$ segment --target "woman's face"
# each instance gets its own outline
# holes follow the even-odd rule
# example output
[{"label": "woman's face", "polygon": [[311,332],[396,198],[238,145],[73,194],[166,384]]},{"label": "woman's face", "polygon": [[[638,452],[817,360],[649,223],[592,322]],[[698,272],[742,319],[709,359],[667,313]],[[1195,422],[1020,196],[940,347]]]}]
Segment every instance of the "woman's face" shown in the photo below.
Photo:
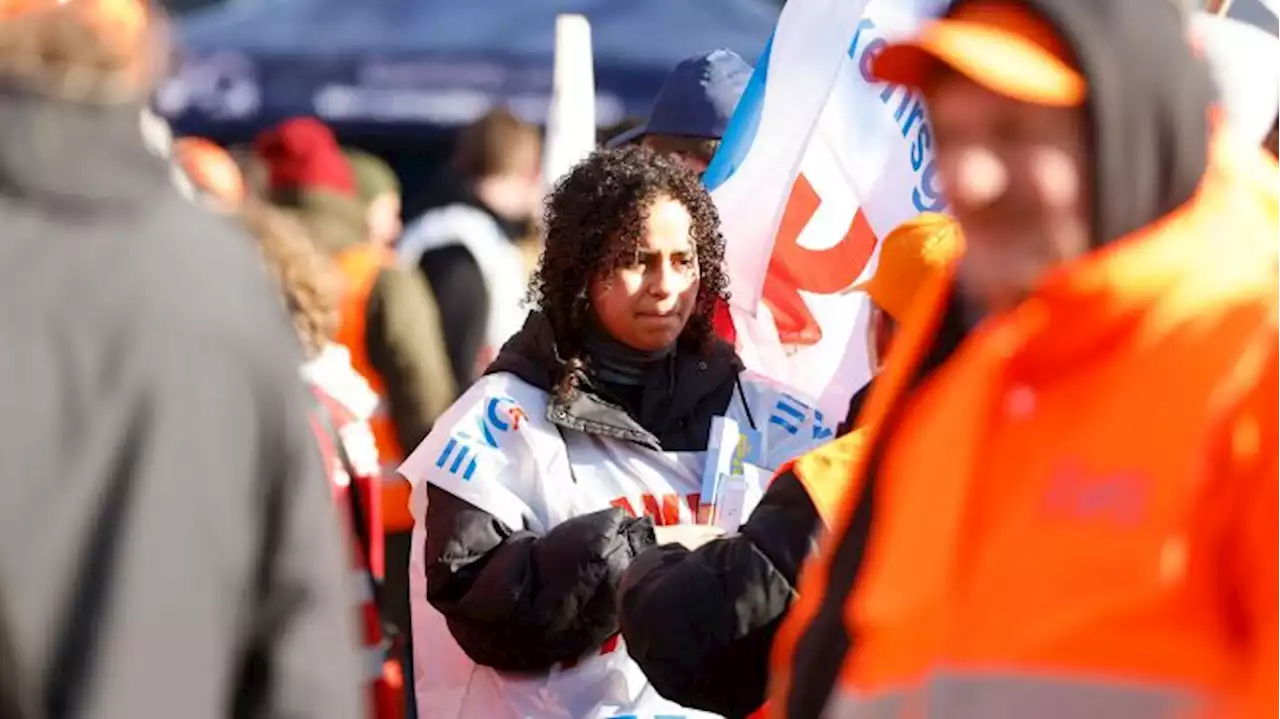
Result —
[{"label": "woman's face", "polygon": [[699,286],[699,273],[696,245],[691,235],[692,219],[682,204],[669,198],[659,196],[650,207],[633,260],[593,278],[589,289],[591,303],[600,324],[614,339],[631,348],[642,351],[657,351],[671,346],[681,334],[695,307]]}]

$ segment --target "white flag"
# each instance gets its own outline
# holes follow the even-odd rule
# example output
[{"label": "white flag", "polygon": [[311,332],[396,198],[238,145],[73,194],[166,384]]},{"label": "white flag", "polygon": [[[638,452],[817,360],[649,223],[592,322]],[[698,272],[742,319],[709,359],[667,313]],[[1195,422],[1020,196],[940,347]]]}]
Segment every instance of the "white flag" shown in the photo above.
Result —
[{"label": "white flag", "polygon": [[759,62],[705,179],[722,217],[732,297],[730,301],[739,350],[748,367],[818,401],[821,410],[842,418],[849,398],[871,377],[865,337],[867,299],[847,289],[875,269],[879,238],[920,212],[944,210],[945,202],[932,160],[932,139],[921,98],[900,87],[879,85],[868,80],[870,58],[891,38],[911,33],[944,9],[946,0],[793,0],[785,6],[771,40]]}]

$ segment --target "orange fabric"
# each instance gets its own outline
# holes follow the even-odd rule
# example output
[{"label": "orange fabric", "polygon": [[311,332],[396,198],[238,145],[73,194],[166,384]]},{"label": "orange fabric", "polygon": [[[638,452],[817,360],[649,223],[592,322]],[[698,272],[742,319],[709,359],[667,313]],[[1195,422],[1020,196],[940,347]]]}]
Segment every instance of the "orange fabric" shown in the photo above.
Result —
[{"label": "orange fabric", "polygon": [[846,498],[851,493],[856,495],[858,488],[848,479],[857,477],[855,470],[863,458],[866,430],[858,428],[781,466],[778,473],[791,470],[799,480],[816,509],[825,527],[830,528]]},{"label": "orange fabric", "polygon": [[[859,641],[842,666],[840,686],[860,692],[906,687],[938,666],[1166,684],[1215,696],[1214,717],[1277,714],[1278,501],[1277,492],[1277,244],[1280,186],[1274,173],[1261,174],[1257,152],[1217,140],[1198,196],[1171,216],[1057,272],[1016,311],[988,320],[905,405],[885,448],[868,551],[852,597],[822,597],[835,540],[829,540],[802,574],[799,597],[775,644],[775,697],[785,698],[795,644],[824,601],[843,601],[846,624]],[[927,346],[927,334],[915,331],[899,339],[888,369],[900,375]],[[866,410],[873,423],[903,392],[902,376],[878,383]],[[943,306],[941,297],[918,311],[937,318]],[[845,504],[834,537],[846,528],[853,508]]]},{"label": "orange fabric", "polygon": [[977,0],[962,5],[951,15],[926,25],[915,38],[888,45],[872,60],[872,73],[878,80],[919,89],[933,77],[939,61],[992,91],[1023,102],[1052,106],[1076,106],[1084,103],[1087,87],[1085,79],[1074,67],[1065,44],[1047,21],[1020,4],[1003,0]]},{"label": "orange fabric", "polygon": [[409,508],[412,486],[408,481],[398,475],[392,476],[388,475],[384,477],[382,488],[382,499],[384,510],[385,522],[388,532],[401,533],[411,531],[414,525],[414,519]]},{"label": "orange fabric", "polygon": [[392,260],[387,251],[369,244],[362,243],[348,247],[336,254],[334,260],[345,281],[339,309],[340,320],[336,340],[349,350],[353,367],[368,381],[375,393],[382,395],[386,386],[383,380],[370,363],[366,344],[367,328],[367,312],[369,299],[380,272]]},{"label": "orange fabric", "polygon": [[930,279],[945,273],[956,259],[963,253],[963,239],[955,219],[942,213],[923,213],[895,227],[882,241],[875,274],[869,279],[852,287],[850,291],[865,291],[874,302],[898,322],[905,319],[913,301]]},{"label": "orange fabric", "polygon": [[185,137],[174,141],[173,158],[198,189],[234,207],[241,205],[247,194],[242,174],[236,162],[226,150],[209,140],[196,137]]},{"label": "orange fabric", "polygon": [[383,268],[394,262],[394,257],[387,248],[362,243],[346,248],[337,254],[335,262],[345,280],[345,287],[339,307],[340,319],[336,340],[350,351],[352,365],[368,382],[375,393],[383,400],[370,422],[384,469],[381,496],[384,525],[389,533],[411,531],[414,521],[409,509],[411,486],[393,470],[404,457],[394,423],[386,408],[384,380],[369,360],[367,344],[367,316],[369,299],[377,279]]}]

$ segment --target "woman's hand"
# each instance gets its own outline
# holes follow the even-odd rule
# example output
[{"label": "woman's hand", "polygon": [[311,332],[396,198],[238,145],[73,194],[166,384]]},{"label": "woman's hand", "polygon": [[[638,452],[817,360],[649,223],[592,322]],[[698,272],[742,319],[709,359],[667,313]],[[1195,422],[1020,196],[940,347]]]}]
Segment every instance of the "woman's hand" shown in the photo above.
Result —
[{"label": "woman's hand", "polygon": [[690,550],[694,550],[708,542],[724,535],[724,530],[716,526],[699,524],[682,524],[671,526],[659,526],[654,528],[656,541],[659,546],[669,544],[681,544]]}]

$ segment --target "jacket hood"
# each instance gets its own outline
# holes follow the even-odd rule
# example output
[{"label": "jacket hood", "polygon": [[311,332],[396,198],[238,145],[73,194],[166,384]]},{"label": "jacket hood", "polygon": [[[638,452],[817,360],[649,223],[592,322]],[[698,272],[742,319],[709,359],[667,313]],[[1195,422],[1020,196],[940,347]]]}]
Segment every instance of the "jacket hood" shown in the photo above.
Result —
[{"label": "jacket hood", "polygon": [[[541,312],[531,311],[521,329],[504,344],[484,374],[507,372],[515,375],[523,381],[544,391],[552,392],[564,364],[557,351],[555,339],[550,323]],[[716,341],[704,353],[692,353],[680,348],[675,354],[678,370],[681,365],[692,365],[712,380],[728,375],[735,375],[744,368],[732,346],[722,341]],[[677,382],[681,374],[677,370]],[[695,400],[698,392],[694,389]]]},{"label": "jacket hood", "polygon": [[352,246],[364,243],[369,235],[364,207],[357,201],[340,194],[321,189],[271,193],[270,198],[275,205],[293,216],[307,228],[313,241],[326,253],[333,254]]},{"label": "jacket hood", "polygon": [[134,104],[91,105],[50,98],[0,84],[0,193],[74,214],[139,207],[153,201],[156,192],[173,191],[170,174],[163,159],[153,155],[144,142],[142,132],[142,106]]},{"label": "jacket hood", "polygon": [[1208,164],[1210,126],[1209,111],[1217,96],[1206,61],[1194,55],[1187,37],[1186,21],[1177,5],[1166,0],[1019,0],[1054,26],[1070,49],[1088,84],[1087,111],[1091,134],[1093,233],[1097,245],[1104,245],[1153,222],[1189,200],[1195,192]]},{"label": "jacket hood", "polygon": [[[1208,169],[1212,131],[1210,113],[1217,96],[1207,62],[1193,53],[1184,16],[1176,4],[1161,0],[1017,0],[1050,23],[1070,49],[1077,69],[1086,77],[1088,91],[1084,110],[1088,116],[1093,239],[1095,247],[1106,246],[1163,218],[1193,199]],[[913,380],[913,385],[945,362],[983,316],[953,285],[935,337]],[[952,10],[969,0],[960,0],[951,6]]]},{"label": "jacket hood", "polygon": [[485,375],[506,372],[514,375],[524,382],[546,392],[553,392],[557,376],[563,363],[557,354],[554,336],[550,324],[540,312],[530,312],[522,328],[501,347],[496,358],[485,371]]}]

